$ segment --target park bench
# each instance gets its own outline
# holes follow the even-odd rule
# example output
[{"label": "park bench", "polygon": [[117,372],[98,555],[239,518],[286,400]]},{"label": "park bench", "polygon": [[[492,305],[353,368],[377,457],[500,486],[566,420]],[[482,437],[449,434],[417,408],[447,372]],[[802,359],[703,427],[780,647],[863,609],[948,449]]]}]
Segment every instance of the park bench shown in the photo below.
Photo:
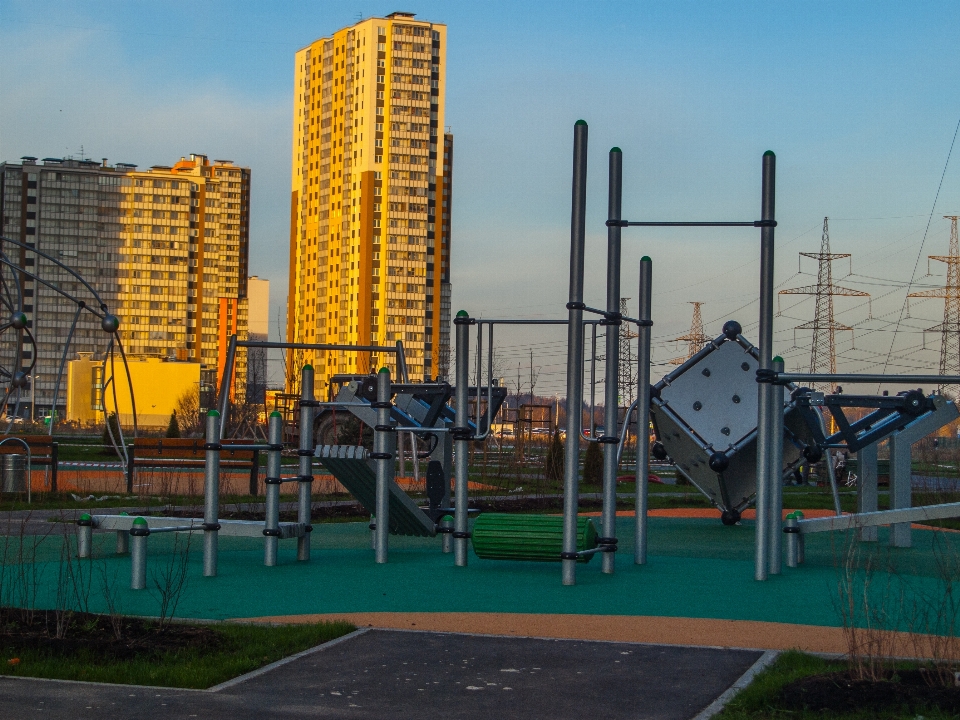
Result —
[{"label": "park bench", "polygon": [[[137,468],[176,469],[174,468],[203,469],[205,462],[205,440],[201,438],[188,439],[176,438],[136,438],[127,448],[126,488],[128,493],[133,493],[134,479]],[[251,495],[257,495],[259,470],[259,450],[230,449],[230,444],[249,444],[248,440],[234,440],[226,439],[221,441],[222,448],[220,462],[221,470],[238,469],[249,469],[250,477],[249,491]]]},{"label": "park bench", "polygon": [[[57,492],[58,443],[49,436],[43,435],[36,436],[6,436],[8,438],[18,438],[0,444],[0,455],[26,455],[23,445],[18,440],[26,442],[30,450],[31,467],[50,467],[50,492]],[[26,482],[30,482],[29,476]]]}]

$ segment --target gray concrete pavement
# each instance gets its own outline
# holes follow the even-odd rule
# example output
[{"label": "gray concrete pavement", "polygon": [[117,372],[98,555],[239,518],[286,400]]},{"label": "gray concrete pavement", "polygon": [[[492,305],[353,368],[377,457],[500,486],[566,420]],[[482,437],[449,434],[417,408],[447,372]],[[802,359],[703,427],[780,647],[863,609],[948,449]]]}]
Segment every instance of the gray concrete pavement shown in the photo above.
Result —
[{"label": "gray concrete pavement", "polygon": [[762,655],[755,651],[394,631],[372,630],[215,692],[41,681],[0,677],[0,717],[11,720],[38,718],[62,719],[161,720],[197,717],[213,720],[262,720],[266,718],[320,718],[448,720],[452,718],[511,718],[563,720],[639,719],[686,720],[695,716],[729,687]]}]

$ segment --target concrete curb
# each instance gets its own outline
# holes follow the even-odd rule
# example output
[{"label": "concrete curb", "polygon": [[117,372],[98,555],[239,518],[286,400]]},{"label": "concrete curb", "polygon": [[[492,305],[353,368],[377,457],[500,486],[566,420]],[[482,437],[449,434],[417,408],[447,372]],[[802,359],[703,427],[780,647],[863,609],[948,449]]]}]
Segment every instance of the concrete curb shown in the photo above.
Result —
[{"label": "concrete curb", "polygon": [[314,647],[286,657],[245,674],[206,689],[204,692],[215,693],[235,686],[265,674],[296,660],[311,655],[360,636],[368,632],[371,628],[361,628],[343,636]]},{"label": "concrete curb", "polygon": [[755,676],[772,664],[779,655],[781,651],[768,650],[728,689],[691,720],[709,720],[722,711],[729,702],[742,690],[752,682]]}]

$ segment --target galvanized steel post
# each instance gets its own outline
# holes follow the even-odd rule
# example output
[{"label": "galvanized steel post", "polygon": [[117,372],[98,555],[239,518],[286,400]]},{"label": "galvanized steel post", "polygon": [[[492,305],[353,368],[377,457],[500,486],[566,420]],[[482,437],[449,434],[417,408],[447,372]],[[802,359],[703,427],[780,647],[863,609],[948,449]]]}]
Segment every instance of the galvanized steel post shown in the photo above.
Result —
[{"label": "galvanized steel post", "polygon": [[130,531],[131,541],[131,590],[146,589],[146,570],[147,542],[150,532],[147,522],[141,516],[134,520]]},{"label": "galvanized steel post", "polygon": [[389,508],[389,484],[393,478],[394,464],[394,456],[392,452],[391,433],[396,431],[391,426],[391,381],[389,369],[384,367],[377,373],[377,399],[375,404],[377,419],[374,436],[374,451],[372,455],[376,462],[375,529],[375,562],[382,564],[388,562],[389,529],[390,525]]},{"label": "galvanized steel post", "polygon": [[[616,545],[616,488],[618,464],[619,354],[619,320],[621,257],[621,229],[619,225],[608,224],[607,254],[606,303],[607,314],[601,322],[606,328],[605,351],[605,406],[604,415],[605,433],[599,440],[603,445],[602,515],[601,520],[603,536],[601,544],[608,547]],[[609,151],[608,203],[608,220],[620,221],[622,201],[622,152],[617,146]],[[601,570],[610,575],[615,569],[615,552],[603,552]]]},{"label": "galvanized steel post", "polygon": [[[783,482],[784,394],[784,385],[773,385],[773,430],[770,474],[771,484],[769,488],[768,520],[768,570],[771,575],[781,574],[782,556],[782,533]],[[772,365],[775,372],[782,372],[784,368],[784,360],[778,356],[772,359]]]},{"label": "galvanized steel post", "polygon": [[[634,564],[645,564],[647,553],[647,513],[649,470],[649,431],[651,328],[647,323],[638,327],[637,430],[637,449],[635,515],[635,537]],[[638,319],[645,323],[650,322],[652,311],[652,262],[650,257],[644,256],[640,260],[639,311]]]},{"label": "galvanized steel post", "polygon": [[209,410],[206,417],[205,473],[204,484],[204,516],[203,573],[205,577],[213,577],[217,575],[218,533],[220,526],[218,521],[219,495],[220,457],[221,448],[219,431],[220,427],[220,413],[216,410]]},{"label": "galvanized steel post", "polygon": [[93,521],[92,516],[87,513],[83,513],[77,521],[77,556],[80,558],[87,558],[91,557],[92,547],[92,539]]},{"label": "galvanized steel post", "polygon": [[264,556],[264,566],[275,566],[277,561],[279,534],[279,499],[282,480],[281,473],[282,421],[282,415],[274,410],[270,415],[268,421],[268,442],[272,447],[267,452],[265,507],[265,521],[263,533],[265,537]]},{"label": "galvanized steel post", "polygon": [[[876,512],[878,508],[878,443],[872,443],[858,450],[857,509],[857,513],[870,512]],[[876,542],[878,538],[878,530],[876,526],[859,528],[859,539],[864,542]]]},{"label": "galvanized steel post", "polygon": [[[759,369],[769,371],[772,367],[774,268],[775,165],[775,155],[771,150],[763,154],[762,167],[760,270],[759,325]],[[768,529],[769,521],[768,493],[772,483],[770,473],[773,444],[773,423],[774,401],[773,386],[769,383],[758,383],[757,464],[757,476],[755,550],[755,580],[766,580],[768,570]]]},{"label": "galvanized steel post", "polygon": [[786,563],[788,567],[793,568],[798,567],[800,552],[799,548],[801,536],[796,516],[791,512],[784,521],[783,533],[786,534]]},{"label": "galvanized steel post", "polygon": [[128,531],[121,531],[116,532],[116,543],[115,550],[116,554],[120,555],[129,553],[129,535]]},{"label": "galvanized steel post", "polygon": [[470,432],[469,425],[468,389],[469,377],[469,329],[471,319],[466,311],[460,310],[454,320],[456,336],[455,377],[455,426],[453,431],[455,446],[454,464],[455,482],[454,492],[455,498],[454,526],[453,539],[455,565],[463,567],[467,566],[468,550],[468,460]]},{"label": "galvanized steel post", "polygon": [[313,478],[312,465],[314,452],[313,441],[314,389],[314,370],[312,365],[307,364],[302,367],[301,380],[301,389],[299,443],[298,455],[299,459],[298,494],[298,523],[306,525],[306,532],[298,538],[297,557],[299,561],[309,561],[311,545],[310,538],[311,526],[311,495]]},{"label": "galvanized steel post", "polygon": [[567,381],[567,404],[563,512],[563,537],[561,559],[562,585],[576,585],[579,476],[579,448],[582,420],[583,348],[583,299],[588,128],[586,121],[578,120],[574,128],[573,174],[572,183],[570,271],[568,302]]}]

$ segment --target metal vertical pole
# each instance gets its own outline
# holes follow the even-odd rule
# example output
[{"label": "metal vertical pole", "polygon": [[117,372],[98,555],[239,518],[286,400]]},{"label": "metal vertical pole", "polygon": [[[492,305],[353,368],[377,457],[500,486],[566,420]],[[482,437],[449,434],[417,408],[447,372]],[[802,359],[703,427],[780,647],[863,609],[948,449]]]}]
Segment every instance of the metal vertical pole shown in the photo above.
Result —
[{"label": "metal vertical pole", "polygon": [[275,566],[277,561],[279,534],[279,502],[281,481],[282,416],[278,411],[273,411],[270,415],[268,421],[268,442],[272,447],[267,453],[267,460],[265,484],[265,523],[263,533],[265,537],[264,556],[264,566]]},{"label": "metal vertical pole", "polygon": [[[604,436],[598,440],[603,444],[603,488],[601,521],[603,536],[601,545],[616,546],[616,488],[618,464],[619,354],[619,316],[621,261],[621,229],[619,225],[608,225],[607,252],[606,305],[607,315],[602,322],[606,328],[606,336]],[[608,220],[621,220],[622,192],[622,152],[617,146],[609,151],[608,203]],[[611,575],[615,569],[615,552],[603,552],[601,571]]]},{"label": "metal vertical pole", "polygon": [[[147,522],[141,516],[134,520],[130,531],[131,541],[131,590],[146,589],[146,574],[147,542],[150,532]],[[206,557],[205,559],[205,576],[206,574]]]},{"label": "metal vertical pole", "polygon": [[[857,513],[878,511],[878,446],[876,442],[858,450]],[[859,528],[859,540],[866,542],[876,542],[878,538],[878,531],[876,526]]]},{"label": "metal vertical pole", "polygon": [[219,391],[218,406],[221,415],[220,438],[222,439],[228,419],[230,396],[230,391],[234,370],[237,347],[237,337],[235,334],[230,337],[224,369]]},{"label": "metal vertical pole", "polygon": [[469,327],[471,319],[466,311],[460,310],[454,320],[456,335],[455,376],[455,425],[453,434],[455,445],[454,465],[455,483],[454,492],[455,498],[454,527],[453,538],[455,565],[463,567],[467,566],[468,512],[468,460],[470,432],[468,422],[469,411],[468,402],[469,362]]},{"label": "metal vertical pole", "polygon": [[[389,512],[389,486],[394,471],[394,460],[391,451],[390,433],[395,430],[391,426],[391,383],[389,369],[384,367],[377,373],[377,399],[375,405],[377,416],[374,437],[374,451],[372,455],[376,462],[375,512],[376,516],[375,539],[375,560],[379,565],[388,562],[388,550],[390,521]],[[398,441],[396,447],[400,447],[403,441]]]},{"label": "metal vertical pole", "polygon": [[87,558],[91,557],[92,551],[92,533],[94,521],[89,513],[83,513],[77,521],[77,558]]},{"label": "metal vertical pole", "polygon": [[572,192],[570,269],[568,302],[567,379],[567,408],[564,477],[563,520],[563,538],[561,558],[562,584],[576,585],[578,499],[579,489],[579,449],[582,420],[583,344],[583,296],[588,127],[585,121],[579,119],[574,126],[574,142]]},{"label": "metal vertical pole", "polygon": [[[651,327],[647,324],[638,327],[637,438],[636,490],[635,507],[635,537],[634,564],[645,564],[647,553],[647,502],[649,471],[649,431]],[[639,320],[650,323],[652,311],[652,262],[649,256],[643,256],[640,263],[639,302]]]},{"label": "metal vertical pole", "polygon": [[[911,436],[909,432],[898,431],[892,434],[889,439],[889,489],[890,509],[901,509],[911,507],[911,474]],[[889,546],[894,547],[910,547],[912,543],[911,532],[911,523],[892,523],[889,528]]]},{"label": "metal vertical pole", "polygon": [[[762,181],[761,220],[765,223],[761,228],[760,267],[759,354],[758,364],[761,370],[772,370],[774,270],[775,163],[776,159],[773,151],[766,151],[762,160]],[[773,386],[768,383],[758,383],[757,466],[756,522],[755,545],[755,580],[767,579],[769,523],[768,492],[772,483],[770,475],[771,460],[770,456],[773,451],[773,421],[774,401]]]},{"label": "metal vertical pole", "polygon": [[[783,488],[783,459],[784,417],[783,413],[784,399],[784,385],[774,385],[773,390],[773,431],[770,473],[771,484],[768,495],[769,504],[768,517],[768,570],[771,575],[781,575],[783,538],[782,526]],[[778,356],[772,359],[773,371],[784,372],[784,360]]]},{"label": "metal vertical pole", "polygon": [[207,412],[206,427],[204,496],[204,516],[203,573],[205,577],[213,577],[217,576],[218,532],[220,526],[218,520],[219,494],[220,456],[221,449],[219,432],[220,428],[220,413],[212,409]]},{"label": "metal vertical pole", "polygon": [[314,369],[309,363],[302,367],[299,439],[298,508],[298,523],[306,526],[306,532],[298,538],[298,546],[297,557],[300,562],[310,560],[311,504],[311,495],[313,478],[312,469],[314,451],[313,440],[314,390]]}]

